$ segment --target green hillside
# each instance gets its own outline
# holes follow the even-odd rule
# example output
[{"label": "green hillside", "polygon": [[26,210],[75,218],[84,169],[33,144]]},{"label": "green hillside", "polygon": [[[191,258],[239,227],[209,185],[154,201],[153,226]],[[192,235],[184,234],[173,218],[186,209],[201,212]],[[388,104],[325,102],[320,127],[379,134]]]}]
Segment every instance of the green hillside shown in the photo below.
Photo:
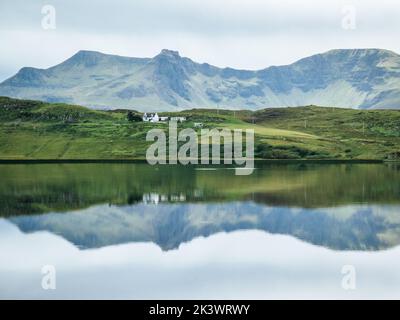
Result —
[{"label": "green hillside", "polygon": [[[165,113],[160,115],[178,115],[187,117],[187,121],[179,125],[179,129],[193,126],[193,122],[202,122],[206,128],[253,128],[256,134],[256,158],[268,159],[346,159],[397,160],[400,155],[400,111],[392,110],[376,110],[372,111],[306,106],[308,107],[263,109],[257,112],[201,109],[196,109],[173,113]],[[143,159],[149,143],[145,141],[147,131],[152,128],[169,128],[166,123],[149,123],[128,121],[127,110],[105,111],[97,111],[75,105],[43,103],[39,101],[21,100],[0,97],[0,159]]]}]

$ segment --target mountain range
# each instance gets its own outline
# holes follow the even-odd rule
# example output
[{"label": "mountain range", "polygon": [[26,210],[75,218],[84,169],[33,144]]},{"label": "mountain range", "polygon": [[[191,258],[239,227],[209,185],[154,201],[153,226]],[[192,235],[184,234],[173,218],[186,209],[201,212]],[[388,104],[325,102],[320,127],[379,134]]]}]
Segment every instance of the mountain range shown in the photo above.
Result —
[{"label": "mountain range", "polygon": [[180,56],[178,52],[164,49],[161,53],[152,58],[131,58],[91,51],[80,51],[62,63],[47,69],[24,67],[15,75],[0,84],[0,95],[19,98],[78,104],[101,109],[135,109],[141,111],[175,111],[192,108],[256,109],[268,107],[315,105],[367,109],[400,109],[400,55],[388,50],[376,49],[338,49],[304,58],[292,64],[283,66],[272,66],[258,71],[240,70],[229,68],[219,68],[206,63],[197,63],[188,58]]}]

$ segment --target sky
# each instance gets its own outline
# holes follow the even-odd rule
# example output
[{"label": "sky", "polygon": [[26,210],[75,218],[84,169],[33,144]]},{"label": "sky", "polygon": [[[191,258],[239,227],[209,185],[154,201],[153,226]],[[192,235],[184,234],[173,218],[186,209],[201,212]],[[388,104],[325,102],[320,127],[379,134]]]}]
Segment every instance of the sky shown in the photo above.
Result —
[{"label": "sky", "polygon": [[[273,65],[286,65],[306,56],[339,48],[384,48],[400,53],[400,42],[398,38],[400,27],[400,2],[396,0],[313,0],[125,0],[0,0],[0,82],[13,75],[24,66],[46,68],[64,61],[79,50],[93,50],[106,53],[137,57],[154,57],[164,48],[178,51],[183,56],[189,57],[196,62],[206,62],[221,67],[230,67],[242,69],[260,69]],[[54,9],[54,15],[49,12],[47,5]]]},{"label": "sky", "polygon": [[[177,250],[163,251],[154,243],[134,242],[81,251],[59,235],[47,231],[24,233],[8,220],[0,219],[0,279],[1,287],[0,298],[5,299],[187,299],[395,299],[399,297],[400,280],[398,276],[400,247],[379,251],[339,251],[313,245],[287,235],[271,234],[258,230],[245,230],[217,233],[181,244]],[[50,263],[56,268],[56,290],[42,290],[40,270]],[[355,286],[353,290],[346,289],[346,265],[355,268]],[[82,214],[90,217],[93,207],[82,211],[70,212],[64,215]],[[110,208],[107,204],[96,208],[108,213]],[[100,219],[105,215],[94,215],[94,219]],[[62,213],[52,213],[62,219]]]}]

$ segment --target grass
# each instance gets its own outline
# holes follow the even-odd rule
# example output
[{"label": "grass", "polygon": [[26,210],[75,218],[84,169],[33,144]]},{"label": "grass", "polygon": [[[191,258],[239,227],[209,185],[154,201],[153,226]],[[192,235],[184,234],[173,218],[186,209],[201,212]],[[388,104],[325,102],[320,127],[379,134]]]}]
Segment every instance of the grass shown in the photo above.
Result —
[{"label": "grass", "polygon": [[[195,109],[172,113],[165,113],[161,115],[184,115],[189,120],[179,125],[179,129],[193,127],[194,122],[203,122],[206,128],[255,129],[255,150],[257,158],[268,159],[356,159],[375,160],[398,159],[400,155],[400,110],[376,110],[370,111],[308,106],[295,108],[271,108],[253,112],[245,110],[239,111],[203,109]],[[150,143],[145,140],[147,131],[155,127],[167,130],[169,125],[162,123],[155,124],[140,122],[128,122],[126,110],[110,111],[98,111],[79,106],[64,104],[51,104],[38,101],[22,100],[0,97],[0,159],[143,159]]]}]

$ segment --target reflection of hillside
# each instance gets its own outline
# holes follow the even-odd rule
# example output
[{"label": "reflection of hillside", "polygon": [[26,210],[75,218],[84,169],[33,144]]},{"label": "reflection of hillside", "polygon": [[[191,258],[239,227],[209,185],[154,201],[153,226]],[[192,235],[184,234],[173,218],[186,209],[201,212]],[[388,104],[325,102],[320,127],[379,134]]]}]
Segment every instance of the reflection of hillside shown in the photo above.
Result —
[{"label": "reflection of hillside", "polygon": [[227,203],[191,204],[163,204],[153,205],[137,204],[130,206],[114,206],[102,205],[75,212],[20,216],[9,219],[23,231],[30,232],[45,230],[59,235],[81,248],[93,248],[130,242],[154,242],[165,250],[177,248],[180,244],[201,236],[207,236],[223,231],[227,232],[236,230],[257,229],[272,233],[287,234],[311,243],[338,250],[376,250],[388,248],[400,244],[400,212],[398,206],[368,206],[362,205],[325,209],[310,209],[279,207],[269,207],[251,202],[225,202]]},{"label": "reflection of hillside", "polygon": [[146,195],[157,194],[163,197],[161,202],[205,202],[251,200],[268,205],[311,208],[326,207],[358,203],[391,204],[400,203],[400,167],[375,164],[342,164],[332,165],[298,164],[284,165],[258,164],[259,168],[250,176],[235,176],[234,171],[223,167],[215,171],[200,171],[188,166],[165,166],[153,167],[146,164],[36,164],[34,165],[0,165],[0,215],[9,216],[81,209],[104,203],[122,205],[139,203],[145,200]]},{"label": "reflection of hillside", "polygon": [[57,210],[62,211],[85,208],[95,204],[103,203],[118,204],[130,204],[141,202],[144,194],[155,192],[165,194],[178,194],[190,192],[195,186],[195,179],[190,168],[184,167],[178,169],[172,166],[157,168],[144,164],[38,164],[34,165],[0,165],[0,173],[2,177],[0,181],[0,207],[2,211],[0,215],[7,216],[22,214],[41,213]]},{"label": "reflection of hillside", "polygon": [[261,170],[256,170],[249,180],[247,177],[238,177],[227,174],[214,175],[209,172],[207,176],[198,177],[197,182],[200,187],[220,191],[225,199],[234,199],[238,197],[270,205],[305,207],[325,207],[358,203],[400,203],[400,168],[394,165],[368,164],[346,164],[328,165],[306,164],[294,164],[292,165],[264,165]]}]

